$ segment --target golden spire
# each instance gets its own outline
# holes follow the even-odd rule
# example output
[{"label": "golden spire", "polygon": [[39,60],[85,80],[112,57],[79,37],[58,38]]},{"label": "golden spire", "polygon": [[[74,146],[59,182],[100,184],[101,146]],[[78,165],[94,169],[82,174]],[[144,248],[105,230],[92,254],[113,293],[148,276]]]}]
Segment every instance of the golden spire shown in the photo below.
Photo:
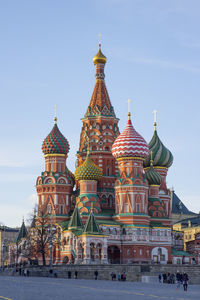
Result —
[{"label": "golden spire", "polygon": [[157,112],[159,111],[155,110],[153,111],[154,117],[154,129],[156,132],[157,122]]},{"label": "golden spire", "polygon": [[153,152],[151,150],[150,154],[151,154],[150,166],[153,166]]},{"label": "golden spire", "polygon": [[91,213],[95,212],[94,211],[94,204],[92,200],[91,205]]},{"label": "golden spire", "polygon": [[128,120],[132,119],[131,118],[130,105],[131,101],[132,100],[128,99]]},{"label": "golden spire", "polygon": [[55,105],[54,108],[54,124],[57,124],[57,105]]}]

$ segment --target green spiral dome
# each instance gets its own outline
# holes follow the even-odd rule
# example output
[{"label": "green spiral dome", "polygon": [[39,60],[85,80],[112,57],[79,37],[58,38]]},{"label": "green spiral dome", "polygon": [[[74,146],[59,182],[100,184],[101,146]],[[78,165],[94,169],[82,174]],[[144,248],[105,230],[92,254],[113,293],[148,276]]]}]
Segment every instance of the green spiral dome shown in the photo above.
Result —
[{"label": "green spiral dome", "polygon": [[[149,150],[153,152],[153,158],[152,156],[153,161],[153,165],[159,167],[164,167],[168,168],[172,165],[173,161],[173,156],[171,152],[165,147],[158,136],[157,131],[158,130],[155,130],[152,138],[149,144]],[[150,167],[150,162],[151,158],[150,155],[149,155],[144,162],[144,167]]]},{"label": "green spiral dome", "polygon": [[162,182],[162,176],[153,168],[153,164],[152,163],[149,169],[145,174],[146,174],[146,178],[148,181],[149,185],[160,185]]},{"label": "green spiral dome", "polygon": [[102,176],[102,171],[93,161],[90,157],[88,154],[83,164],[78,167],[77,168],[75,171],[75,176],[76,180],[80,181],[81,180],[94,180],[98,181]]}]

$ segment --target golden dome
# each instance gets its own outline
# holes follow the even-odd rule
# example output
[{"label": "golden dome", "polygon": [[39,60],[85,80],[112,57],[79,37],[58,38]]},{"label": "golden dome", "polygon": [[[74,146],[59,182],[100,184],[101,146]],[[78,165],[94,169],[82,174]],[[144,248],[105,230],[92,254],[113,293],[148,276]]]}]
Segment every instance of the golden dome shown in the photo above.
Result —
[{"label": "golden dome", "polygon": [[88,154],[83,164],[76,168],[75,172],[75,176],[76,180],[94,180],[99,181],[102,176],[102,171],[93,161]]},{"label": "golden dome", "polygon": [[106,64],[107,59],[106,58],[101,51],[101,45],[99,42],[99,50],[97,54],[93,57],[93,61],[95,65],[98,64]]}]

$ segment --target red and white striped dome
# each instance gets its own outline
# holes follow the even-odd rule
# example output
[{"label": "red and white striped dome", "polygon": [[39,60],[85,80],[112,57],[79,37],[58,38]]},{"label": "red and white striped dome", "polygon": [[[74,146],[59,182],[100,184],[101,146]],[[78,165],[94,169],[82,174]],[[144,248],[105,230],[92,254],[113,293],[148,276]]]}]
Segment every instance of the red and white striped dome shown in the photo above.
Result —
[{"label": "red and white striped dome", "polygon": [[112,153],[115,158],[130,157],[139,157],[143,159],[144,159],[148,156],[149,152],[148,144],[147,143],[143,138],[134,128],[130,119],[128,119],[127,125],[124,131],[119,135],[115,141],[112,146]]}]

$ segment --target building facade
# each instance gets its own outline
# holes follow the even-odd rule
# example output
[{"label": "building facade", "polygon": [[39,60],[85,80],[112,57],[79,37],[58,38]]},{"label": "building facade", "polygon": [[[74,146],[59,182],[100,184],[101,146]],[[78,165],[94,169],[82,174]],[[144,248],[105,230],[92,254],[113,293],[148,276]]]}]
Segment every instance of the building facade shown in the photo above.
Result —
[{"label": "building facade", "polygon": [[[66,163],[69,150],[69,143],[60,131],[55,117],[53,129],[43,142],[42,149],[45,159],[45,169],[37,179],[36,186],[38,197],[38,221],[42,214],[56,227],[57,233],[56,241],[52,246],[53,250],[47,251],[53,263],[74,263],[85,264],[108,263],[159,263],[164,264],[172,262],[171,193],[167,186],[166,181],[168,169],[173,164],[173,157],[171,153],[163,144],[158,136],[157,125],[155,120],[153,136],[149,144],[145,140],[135,129],[132,123],[130,111],[128,115],[127,126],[120,135],[118,122],[105,85],[105,72],[106,59],[101,50],[101,44],[93,60],[96,70],[96,80],[93,93],[82,122],[79,148],[77,152],[77,167],[74,175],[68,170]],[[38,261],[41,263],[41,256]]]}]

